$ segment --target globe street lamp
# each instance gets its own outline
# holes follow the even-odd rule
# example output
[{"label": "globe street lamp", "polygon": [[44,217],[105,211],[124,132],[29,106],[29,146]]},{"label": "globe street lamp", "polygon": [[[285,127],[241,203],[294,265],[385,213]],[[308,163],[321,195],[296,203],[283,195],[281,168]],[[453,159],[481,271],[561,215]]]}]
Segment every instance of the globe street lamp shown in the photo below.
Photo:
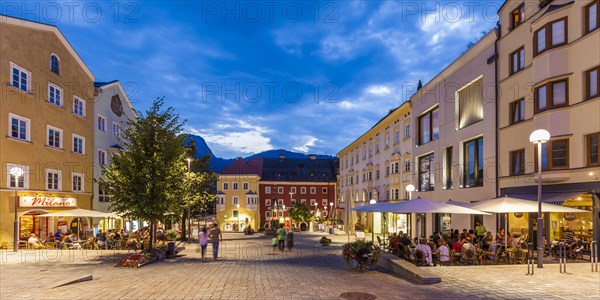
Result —
[{"label": "globe street lamp", "polygon": [[15,166],[10,169],[10,174],[15,177],[15,187],[14,210],[14,243],[13,241],[14,252],[17,252],[18,246],[19,235],[18,231],[19,227],[18,214],[18,198],[17,193],[19,185],[19,179],[24,173],[23,169],[19,167]]},{"label": "globe street lamp", "polygon": [[329,203],[331,209],[330,210],[330,216],[329,216],[331,220],[333,217],[333,207],[334,203],[332,202]]},{"label": "globe street lamp", "polygon": [[537,193],[538,207],[537,230],[537,252],[538,261],[537,268],[543,268],[543,225],[541,197],[542,195],[542,144],[547,142],[550,138],[550,133],[546,130],[542,129],[538,129],[531,133],[529,140],[537,146],[538,170],[538,186]]},{"label": "globe street lamp", "polygon": [[238,204],[236,205],[237,209],[237,219],[238,227],[238,231],[240,231],[240,220],[239,222],[240,218],[239,216],[240,214],[240,210],[239,212],[240,205]]},{"label": "globe street lamp", "polygon": [[[372,229],[371,227],[372,235],[372,241],[374,245],[374,212],[372,212],[372,219],[371,217],[372,221]],[[370,205],[376,204],[378,202],[374,199],[371,199],[369,202]]]},{"label": "globe street lamp", "polygon": [[[406,186],[405,189],[409,194],[408,201],[412,200],[412,192],[415,191],[415,186],[411,184],[410,184]],[[412,222],[413,221],[409,222],[412,223]],[[412,225],[411,223],[410,225]]]},{"label": "globe street lamp", "polygon": [[187,162],[188,170],[187,168],[188,178],[187,201],[187,208],[188,228],[188,244],[191,240],[191,219],[190,214],[191,216],[190,209],[190,188],[189,184],[191,167],[191,158],[186,158]]}]

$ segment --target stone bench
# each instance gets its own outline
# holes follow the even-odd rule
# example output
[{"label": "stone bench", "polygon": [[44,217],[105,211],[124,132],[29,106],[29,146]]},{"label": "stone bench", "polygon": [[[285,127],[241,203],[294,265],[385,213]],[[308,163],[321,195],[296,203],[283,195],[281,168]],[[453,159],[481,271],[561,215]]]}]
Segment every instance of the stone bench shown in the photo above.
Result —
[{"label": "stone bench", "polygon": [[382,252],[379,260],[378,265],[385,268],[390,271],[400,276],[411,280],[417,283],[424,284],[432,284],[441,282],[441,277],[427,270],[427,268],[419,267],[409,262],[394,255],[388,253]]}]

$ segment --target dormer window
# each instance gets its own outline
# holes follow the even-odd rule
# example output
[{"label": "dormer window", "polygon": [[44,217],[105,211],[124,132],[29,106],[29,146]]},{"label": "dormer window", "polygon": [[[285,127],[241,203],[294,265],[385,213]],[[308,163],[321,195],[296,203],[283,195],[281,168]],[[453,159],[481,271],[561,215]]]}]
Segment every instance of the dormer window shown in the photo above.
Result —
[{"label": "dormer window", "polygon": [[55,74],[60,75],[60,61],[59,57],[55,54],[51,54],[50,57],[50,70],[55,73]]},{"label": "dormer window", "polygon": [[511,13],[511,30],[514,29],[524,22],[525,16],[525,8],[524,3],[523,3]]}]

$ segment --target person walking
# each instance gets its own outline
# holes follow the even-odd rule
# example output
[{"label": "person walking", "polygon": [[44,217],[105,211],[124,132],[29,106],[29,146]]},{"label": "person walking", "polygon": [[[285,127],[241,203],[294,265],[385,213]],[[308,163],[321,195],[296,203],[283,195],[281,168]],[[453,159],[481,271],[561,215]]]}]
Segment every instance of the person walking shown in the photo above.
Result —
[{"label": "person walking", "polygon": [[208,242],[209,240],[209,235],[207,231],[206,227],[203,227],[199,235],[199,241],[201,249],[201,253],[202,261],[204,261]]},{"label": "person walking", "polygon": [[291,251],[293,247],[294,243],[294,237],[293,230],[290,230],[287,235],[286,241],[288,250]]},{"label": "person walking", "polygon": [[285,229],[282,227],[280,227],[277,231],[277,236],[279,249],[282,253],[284,251],[285,245],[285,234],[286,236]]},{"label": "person walking", "polygon": [[217,224],[213,224],[213,227],[210,232],[209,237],[211,241],[213,249],[213,254],[214,260],[216,260],[218,256],[219,244],[222,239],[222,234]]}]

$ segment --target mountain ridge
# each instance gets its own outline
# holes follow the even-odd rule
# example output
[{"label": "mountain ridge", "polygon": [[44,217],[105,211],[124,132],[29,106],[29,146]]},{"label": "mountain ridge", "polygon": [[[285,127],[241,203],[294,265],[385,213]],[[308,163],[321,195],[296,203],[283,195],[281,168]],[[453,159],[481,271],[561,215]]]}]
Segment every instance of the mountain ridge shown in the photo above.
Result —
[{"label": "mountain ridge", "polygon": [[[237,159],[235,158],[230,158],[230,159],[218,157],[216,156],[203,138],[198,135],[188,134],[184,142],[184,145],[188,145],[190,139],[194,139],[197,148],[196,159],[205,156],[206,154],[210,154],[210,165],[214,172],[219,172]],[[305,154],[282,149],[273,149],[251,155],[243,158],[245,161],[255,158],[279,158],[282,154],[287,158],[310,158],[311,154]],[[320,154],[316,154],[317,158],[322,159],[331,159],[336,158],[333,156]]]}]

